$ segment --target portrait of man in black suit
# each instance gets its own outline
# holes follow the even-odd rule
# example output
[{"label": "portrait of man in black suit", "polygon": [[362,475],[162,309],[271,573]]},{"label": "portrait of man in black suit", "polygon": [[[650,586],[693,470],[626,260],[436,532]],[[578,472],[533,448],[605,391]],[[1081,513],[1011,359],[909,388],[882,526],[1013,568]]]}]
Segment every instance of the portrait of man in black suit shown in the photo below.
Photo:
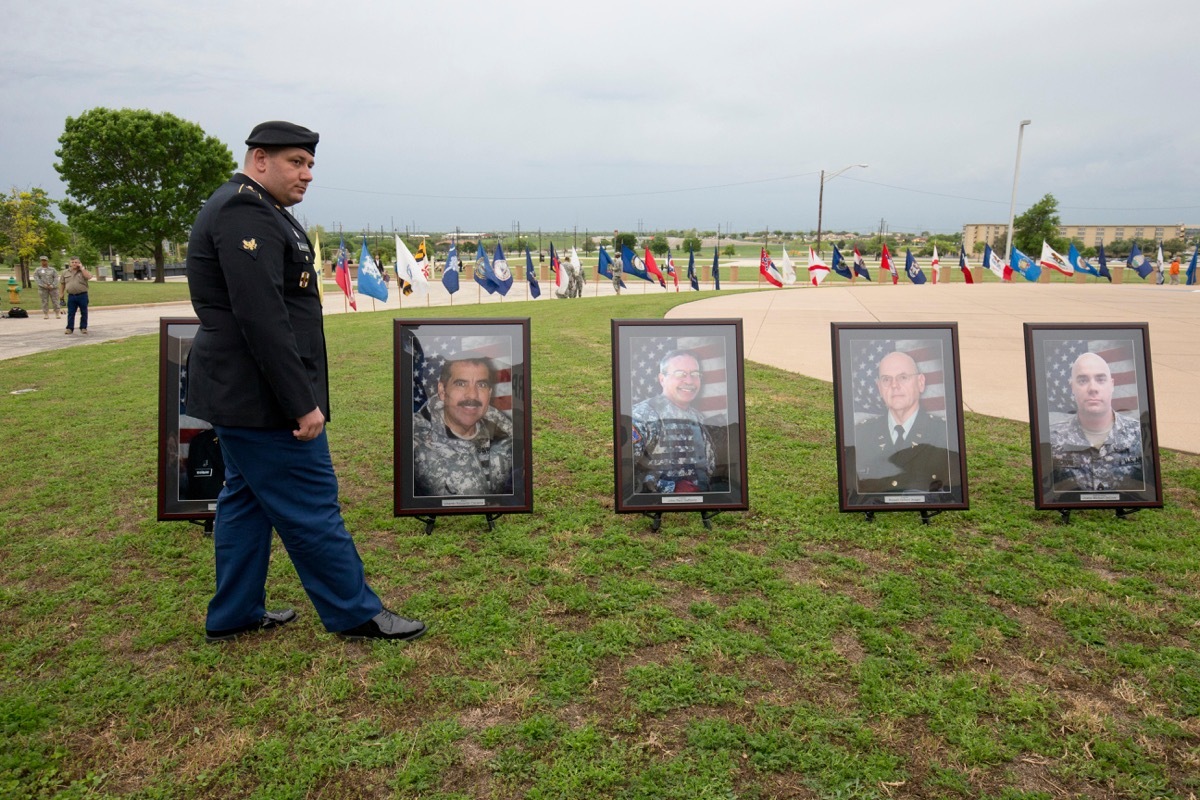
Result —
[{"label": "portrait of man in black suit", "polygon": [[951,486],[950,454],[947,448],[947,426],[945,418],[932,415],[921,408],[921,400],[926,388],[926,378],[911,355],[895,349],[879,360],[875,384],[886,413],[859,422],[854,429],[856,487],[859,494],[903,492],[914,493],[937,493],[950,491]]}]

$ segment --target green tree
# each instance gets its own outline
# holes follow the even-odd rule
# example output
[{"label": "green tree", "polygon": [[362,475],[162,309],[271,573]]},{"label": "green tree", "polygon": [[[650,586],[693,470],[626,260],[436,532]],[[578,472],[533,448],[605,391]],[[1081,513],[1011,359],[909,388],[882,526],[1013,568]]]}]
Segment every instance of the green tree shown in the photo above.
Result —
[{"label": "green tree", "polygon": [[646,245],[654,255],[659,256],[665,255],[669,248],[667,237],[659,233],[647,241]]},{"label": "green tree", "polygon": [[53,217],[54,202],[41,187],[35,187],[28,190],[11,189],[9,195],[0,198],[0,246],[5,252],[13,255],[16,266],[15,273],[24,288],[31,287],[29,266],[39,255],[47,254],[52,245],[61,245],[65,238],[62,234],[61,226]]},{"label": "green tree", "polygon": [[631,233],[618,233],[613,239],[613,245],[615,250],[619,253],[622,246],[627,246],[632,250],[637,247],[637,238],[635,234]]},{"label": "green tree", "polygon": [[697,252],[701,250],[702,242],[698,236],[694,235],[691,235],[684,238],[681,243],[681,251],[693,251]]},{"label": "green tree", "polygon": [[[1056,251],[1065,252],[1069,240],[1059,235],[1060,221],[1058,214],[1058,200],[1048,193],[1025,212],[1014,219],[1013,226],[1013,246],[1035,259],[1041,252],[1042,242],[1046,241]],[[1004,258],[1008,254],[1001,254]]]},{"label": "green tree", "polygon": [[66,184],[68,199],[59,203],[71,226],[95,243],[129,251],[144,250],[154,254],[157,282],[165,281],[163,240],[184,238],[203,203],[237,166],[228,147],[192,123],[165,112],[158,114],[145,110],[94,108],[66,121],[54,166]]},{"label": "green tree", "polygon": [[582,249],[585,254],[590,254],[597,250],[595,240],[589,235],[584,237],[581,245]]},{"label": "green tree", "polygon": [[729,244],[721,251],[723,256],[733,257],[737,255],[736,248],[733,244]]}]

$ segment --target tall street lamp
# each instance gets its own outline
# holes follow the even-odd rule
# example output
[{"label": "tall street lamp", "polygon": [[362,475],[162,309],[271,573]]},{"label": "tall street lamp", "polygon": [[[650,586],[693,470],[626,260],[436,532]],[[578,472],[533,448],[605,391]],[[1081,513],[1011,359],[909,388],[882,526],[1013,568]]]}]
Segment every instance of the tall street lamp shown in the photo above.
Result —
[{"label": "tall street lamp", "polygon": [[1024,127],[1031,124],[1031,120],[1022,120],[1019,126],[1018,141],[1012,193],[1010,205],[1010,214],[1007,227],[1006,246],[1004,253],[1004,258],[1007,262],[1011,259],[1016,197],[1020,165],[1022,144]]},{"label": "tall street lamp", "polygon": [[827,177],[824,170],[821,171],[819,201],[818,222],[816,247],[816,251],[819,255],[821,249],[822,220],[823,214],[823,191],[826,180],[830,180],[853,168],[868,168],[866,163],[849,165],[831,173]]}]

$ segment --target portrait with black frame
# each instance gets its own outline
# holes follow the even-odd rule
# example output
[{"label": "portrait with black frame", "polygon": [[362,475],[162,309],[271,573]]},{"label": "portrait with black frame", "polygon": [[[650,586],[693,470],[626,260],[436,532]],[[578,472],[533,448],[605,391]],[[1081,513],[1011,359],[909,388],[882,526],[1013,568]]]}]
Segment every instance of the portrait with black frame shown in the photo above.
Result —
[{"label": "portrait with black frame", "polygon": [[969,507],[956,323],[832,323],[831,330],[840,511],[847,512],[963,510]]},{"label": "portrait with black frame", "polygon": [[197,318],[159,318],[159,403],[157,520],[211,520],[215,518],[216,502],[224,480],[224,464],[217,438],[209,422],[186,414],[187,357],[199,325]]},{"label": "portrait with black frame", "polygon": [[658,513],[672,511],[699,511],[741,510],[748,509],[742,328],[740,319],[687,320],[613,320],[612,328],[615,506],[617,513]]},{"label": "portrait with black frame", "polygon": [[532,488],[529,361],[529,318],[480,321],[467,319],[394,320],[394,516],[431,516],[450,514],[500,514],[532,512]]},{"label": "portrait with black frame", "polygon": [[1147,323],[1024,323],[1035,507],[1039,509],[1128,508],[1163,506],[1148,328]]}]

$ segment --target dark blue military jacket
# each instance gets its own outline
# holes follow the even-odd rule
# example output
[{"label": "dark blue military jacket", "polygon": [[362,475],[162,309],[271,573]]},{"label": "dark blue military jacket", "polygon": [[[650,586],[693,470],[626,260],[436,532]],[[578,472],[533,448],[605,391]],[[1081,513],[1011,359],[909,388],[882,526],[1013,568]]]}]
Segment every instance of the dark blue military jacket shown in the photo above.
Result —
[{"label": "dark blue military jacket", "polygon": [[213,194],[198,215],[189,240],[187,274],[192,303],[201,324],[189,354],[187,413],[217,425],[264,428],[296,428],[296,420],[317,407],[330,418],[326,349],[319,289],[319,262],[303,229],[263,188],[240,172]]}]

